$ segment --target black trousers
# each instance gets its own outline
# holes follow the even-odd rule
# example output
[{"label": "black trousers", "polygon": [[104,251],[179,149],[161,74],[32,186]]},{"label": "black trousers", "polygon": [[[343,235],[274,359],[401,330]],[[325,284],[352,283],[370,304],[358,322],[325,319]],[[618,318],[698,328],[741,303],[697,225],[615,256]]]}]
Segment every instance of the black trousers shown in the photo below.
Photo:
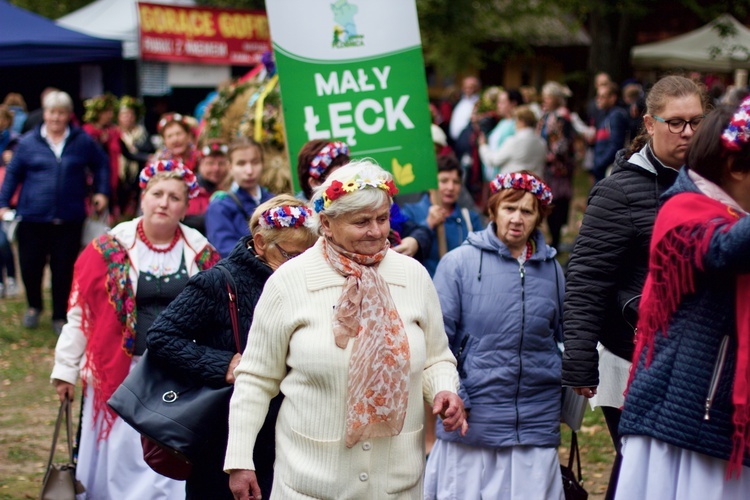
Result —
[{"label": "black trousers", "polygon": [[17,229],[20,268],[26,293],[28,306],[41,311],[43,307],[42,292],[42,279],[45,265],[49,262],[51,274],[52,290],[52,320],[65,320],[72,283],[74,265],[80,250],[83,222],[40,223],[21,220]]},{"label": "black trousers", "polygon": [[551,237],[551,246],[557,249],[561,240],[561,230],[564,225],[567,224],[570,203],[570,199],[563,198],[557,199],[557,198],[553,200],[554,206],[552,213],[548,216],[547,220]]}]

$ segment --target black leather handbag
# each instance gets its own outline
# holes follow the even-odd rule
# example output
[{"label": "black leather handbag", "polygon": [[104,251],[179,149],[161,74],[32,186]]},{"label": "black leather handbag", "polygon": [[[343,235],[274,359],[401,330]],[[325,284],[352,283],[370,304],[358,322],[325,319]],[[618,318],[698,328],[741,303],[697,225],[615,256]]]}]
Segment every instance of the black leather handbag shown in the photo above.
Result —
[{"label": "black leather handbag", "polygon": [[[108,404],[120,417],[142,435],[142,443],[144,450],[144,459],[156,472],[174,479],[186,479],[190,474],[193,460],[200,456],[205,444],[220,433],[225,432],[228,420],[229,402],[233,388],[232,384],[216,387],[206,385],[182,374],[176,369],[163,365],[152,358],[147,351],[109,399]],[[217,266],[224,272],[235,344],[239,353],[240,349],[236,288],[229,272],[221,266]]]},{"label": "black leather handbag", "polygon": [[[564,495],[566,500],[587,500],[588,494],[581,484],[582,480],[580,454],[576,432],[572,432],[570,452],[569,458],[567,466],[560,465],[563,484]],[[574,459],[577,463],[577,477],[573,470]]]}]

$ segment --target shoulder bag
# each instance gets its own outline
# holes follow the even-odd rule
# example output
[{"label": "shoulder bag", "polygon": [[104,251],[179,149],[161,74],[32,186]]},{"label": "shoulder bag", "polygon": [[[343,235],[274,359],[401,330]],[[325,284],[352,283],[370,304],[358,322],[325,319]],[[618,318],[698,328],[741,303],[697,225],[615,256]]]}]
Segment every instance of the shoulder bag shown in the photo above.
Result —
[{"label": "shoulder bag", "polygon": [[[173,479],[184,480],[190,476],[193,460],[201,455],[204,444],[225,430],[233,386],[228,384],[218,387],[207,385],[183,375],[176,369],[166,366],[151,358],[147,350],[140,360],[108,401],[109,406],[126,422],[141,434],[145,462],[156,472]],[[225,274],[230,314],[236,349],[240,352],[239,328],[238,324],[236,286],[229,272],[222,266],[216,265]]]},{"label": "shoulder bag", "polygon": [[[50,454],[40,494],[40,500],[75,500],[77,494],[83,493],[85,489],[75,476],[76,468],[73,458],[72,433],[71,410],[71,401],[67,397],[61,403],[55,427]],[[53,463],[58,438],[63,418],[66,422],[66,432],[68,452],[68,463]]]},{"label": "shoulder bag", "polygon": [[[581,484],[582,480],[580,454],[576,432],[572,432],[570,452],[569,458],[567,466],[560,465],[565,500],[587,500],[588,494]],[[573,465],[574,459],[577,463],[577,476],[573,469]]]}]

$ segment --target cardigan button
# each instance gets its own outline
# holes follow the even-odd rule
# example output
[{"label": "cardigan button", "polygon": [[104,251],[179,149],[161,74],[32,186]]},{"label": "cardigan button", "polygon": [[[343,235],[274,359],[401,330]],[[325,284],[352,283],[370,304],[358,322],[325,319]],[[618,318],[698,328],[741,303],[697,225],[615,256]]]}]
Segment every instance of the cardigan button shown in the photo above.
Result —
[{"label": "cardigan button", "polygon": [[368,480],[369,479],[369,475],[365,472],[361,472],[359,476],[360,481],[364,482]]},{"label": "cardigan button", "polygon": [[372,447],[371,443],[369,442],[364,442],[362,445],[362,449],[366,451],[369,451]]}]

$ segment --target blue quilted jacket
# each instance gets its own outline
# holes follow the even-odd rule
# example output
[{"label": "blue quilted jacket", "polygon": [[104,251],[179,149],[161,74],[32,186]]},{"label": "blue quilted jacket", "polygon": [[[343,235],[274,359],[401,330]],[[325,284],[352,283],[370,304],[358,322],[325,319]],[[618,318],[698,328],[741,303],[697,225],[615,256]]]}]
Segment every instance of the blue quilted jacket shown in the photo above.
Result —
[{"label": "blue quilted jacket", "polygon": [[0,207],[8,207],[11,199],[18,185],[22,184],[17,209],[17,213],[26,221],[36,222],[69,221],[82,221],[86,218],[85,201],[88,194],[87,187],[87,175],[93,174],[93,192],[109,195],[109,163],[104,153],[84,131],[72,126],[59,161],[55,156],[52,150],[41,135],[41,125],[21,137],[14,155],[7,168],[7,172],[0,193]]},{"label": "blue quilted jacket", "polygon": [[[717,230],[714,234],[703,262],[705,270],[696,274],[696,292],[683,298],[678,310],[673,316],[666,336],[656,332],[653,358],[648,368],[644,367],[645,351],[638,362],[637,371],[626,398],[619,430],[621,435],[642,435],[651,437],[676,446],[726,460],[731,454],[731,438],[734,428],[732,422],[733,406],[731,400],[736,354],[735,275],[750,272],[750,217],[744,217],[727,232]],[[681,192],[699,192],[683,167],[674,186],[664,194],[663,201]],[[715,386],[716,393],[713,401],[707,405],[708,395]],[[744,456],[744,466],[750,466],[750,457]],[[720,354],[724,349],[726,353],[723,364]]]},{"label": "blue quilted jacket", "polygon": [[563,273],[555,258],[555,250],[547,246],[541,233],[537,230],[531,235],[536,243],[536,252],[521,266],[495,234],[495,224],[491,223],[486,230],[471,233],[464,244],[445,255],[438,266],[434,281],[440,300],[446,332],[458,361],[461,386],[459,393],[470,412],[468,434],[462,438],[458,432],[448,433],[438,426],[438,438],[475,446],[493,448],[521,445],[551,447],[558,446],[561,404],[561,358],[556,343],[562,336]]}]

